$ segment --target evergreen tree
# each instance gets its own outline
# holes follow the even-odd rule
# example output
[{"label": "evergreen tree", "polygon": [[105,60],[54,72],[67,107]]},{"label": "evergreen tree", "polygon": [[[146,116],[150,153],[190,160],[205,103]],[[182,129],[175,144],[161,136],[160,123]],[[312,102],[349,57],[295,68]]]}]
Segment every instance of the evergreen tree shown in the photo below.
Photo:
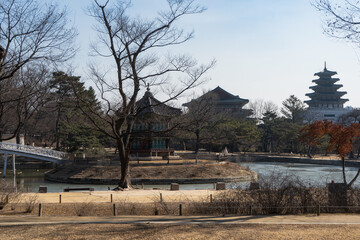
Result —
[{"label": "evergreen tree", "polygon": [[[62,72],[53,72],[53,78],[51,82],[51,97],[55,106],[54,112],[56,113],[56,122],[55,126],[56,142],[56,149],[61,149],[70,152],[82,152],[88,149],[97,148],[101,146],[99,139],[100,134],[92,129],[89,120],[82,113],[79,108],[79,104],[86,105],[86,106],[91,105],[91,109],[94,111],[100,111],[101,109],[99,102],[98,102],[93,88],[86,89],[78,76],[70,76]],[[81,95],[82,102],[77,101],[77,95]]]},{"label": "evergreen tree", "polygon": [[297,153],[300,151],[301,145],[299,141],[299,131],[304,125],[294,122],[290,121],[284,117],[280,117],[274,112],[269,111],[265,113],[264,112],[263,123],[258,126],[262,132],[262,136],[261,140],[262,144],[262,150],[271,152],[276,151],[280,153],[283,152],[290,152]]},{"label": "evergreen tree", "polygon": [[281,112],[285,117],[285,118],[289,119],[294,123],[302,123],[302,122],[304,118],[305,108],[306,108],[304,103],[294,95],[291,95],[291,96],[282,102],[283,107],[281,108]]}]

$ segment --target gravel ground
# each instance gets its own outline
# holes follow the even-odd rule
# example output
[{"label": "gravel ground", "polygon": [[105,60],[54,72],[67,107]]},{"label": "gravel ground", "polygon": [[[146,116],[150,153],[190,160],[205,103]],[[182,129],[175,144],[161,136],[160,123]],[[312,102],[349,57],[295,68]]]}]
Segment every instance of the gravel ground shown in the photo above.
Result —
[{"label": "gravel ground", "polygon": [[258,224],[250,225],[238,225],[192,224],[182,225],[160,224],[78,224],[74,225],[40,225],[7,227],[0,227],[0,239],[14,240],[17,239],[42,239],[63,240],[67,239],[71,240],[90,239],[148,239],[152,240],[191,239],[204,239],[208,240],[217,239],[259,239],[263,240],[270,239],[322,239],[326,240],[337,239],[360,239],[360,229],[359,225],[262,225]]}]

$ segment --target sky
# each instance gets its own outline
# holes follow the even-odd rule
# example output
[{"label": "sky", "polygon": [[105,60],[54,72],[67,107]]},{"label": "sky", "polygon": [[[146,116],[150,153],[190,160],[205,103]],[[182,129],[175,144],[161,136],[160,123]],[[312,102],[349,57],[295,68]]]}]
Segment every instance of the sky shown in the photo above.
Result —
[{"label": "sky", "polygon": [[[327,65],[327,69],[339,73],[335,77],[340,78],[339,84],[343,84],[343,88],[338,90],[348,92],[344,97],[350,100],[344,106],[360,107],[360,94],[356,93],[360,86],[360,46],[341,40],[332,38],[324,34],[324,16],[311,5],[311,0],[198,0],[197,2],[208,9],[204,12],[195,16],[188,16],[178,23],[186,30],[195,30],[194,39],[178,47],[178,51],[192,55],[201,63],[207,63],[215,58],[216,66],[207,73],[211,80],[198,87],[195,94],[199,95],[204,91],[211,90],[218,86],[239,97],[251,100],[260,99],[269,100],[280,106],[282,102],[292,94],[302,100],[308,100],[305,94],[313,91],[308,88],[313,85],[314,73],[323,71],[325,60]],[[71,24],[78,29],[79,35],[77,40],[79,47],[78,53],[71,63],[74,75],[79,75],[83,81],[90,85],[90,81],[88,77],[88,64],[91,60],[89,44],[91,40],[96,39],[96,34],[92,28],[94,20],[86,14],[86,8],[91,4],[92,0],[56,0],[61,5],[67,5]],[[134,16],[153,16],[160,10],[166,8],[166,0],[133,0],[131,12]],[[188,99],[183,98],[178,101],[186,102]]]}]

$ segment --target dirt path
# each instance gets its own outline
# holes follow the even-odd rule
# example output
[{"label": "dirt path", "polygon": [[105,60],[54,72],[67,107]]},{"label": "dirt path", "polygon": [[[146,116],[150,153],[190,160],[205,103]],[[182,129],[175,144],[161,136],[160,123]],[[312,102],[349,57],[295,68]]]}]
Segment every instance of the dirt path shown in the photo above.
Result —
[{"label": "dirt path", "polygon": [[323,214],[319,216],[309,214],[307,215],[278,215],[232,216],[176,216],[172,215],[158,216],[134,216],[98,217],[94,216],[72,217],[66,217],[44,216],[41,217],[25,215],[0,216],[0,226],[17,226],[28,225],[71,224],[129,224],[142,223],[147,224],[149,223],[156,224],[219,224],[223,225],[234,224],[280,225],[356,225],[360,229],[360,214]]},{"label": "dirt path", "polygon": [[102,240],[115,239],[142,239],[157,240],[204,239],[208,240],[231,239],[269,240],[278,239],[302,239],[311,240],[315,239],[334,240],[342,239],[351,240],[360,239],[360,229],[359,225],[343,225],[339,224],[325,225],[310,224],[312,225],[276,224],[173,224],[136,223],[126,224],[98,224],[89,224],[64,224],[42,225],[14,226],[0,226],[0,239],[13,240],[33,239],[42,240],[48,239],[57,240],[69,240],[92,239]]}]

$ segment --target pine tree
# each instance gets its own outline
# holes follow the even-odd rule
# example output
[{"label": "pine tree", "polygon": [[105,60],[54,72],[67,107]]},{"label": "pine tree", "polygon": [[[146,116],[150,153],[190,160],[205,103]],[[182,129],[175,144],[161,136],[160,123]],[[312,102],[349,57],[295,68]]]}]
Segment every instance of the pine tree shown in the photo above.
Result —
[{"label": "pine tree", "polygon": [[305,108],[305,104],[299,99],[296,96],[292,95],[284,101],[282,103],[283,107],[281,108],[281,112],[285,117],[285,118],[289,119],[293,122],[296,123],[300,123],[302,122],[304,118]]},{"label": "pine tree", "polygon": [[[51,82],[51,88],[52,90],[51,97],[55,103],[56,122],[55,126],[56,142],[56,149],[61,149],[73,153],[85,151],[87,149],[97,148],[101,146],[99,139],[100,133],[92,129],[89,120],[82,113],[79,108],[78,104],[89,105],[93,111],[100,111],[100,105],[97,99],[93,88],[86,89],[78,76],[70,76],[62,72],[55,72],[53,75],[53,79]],[[81,96],[82,102],[77,101],[76,94]]]}]

